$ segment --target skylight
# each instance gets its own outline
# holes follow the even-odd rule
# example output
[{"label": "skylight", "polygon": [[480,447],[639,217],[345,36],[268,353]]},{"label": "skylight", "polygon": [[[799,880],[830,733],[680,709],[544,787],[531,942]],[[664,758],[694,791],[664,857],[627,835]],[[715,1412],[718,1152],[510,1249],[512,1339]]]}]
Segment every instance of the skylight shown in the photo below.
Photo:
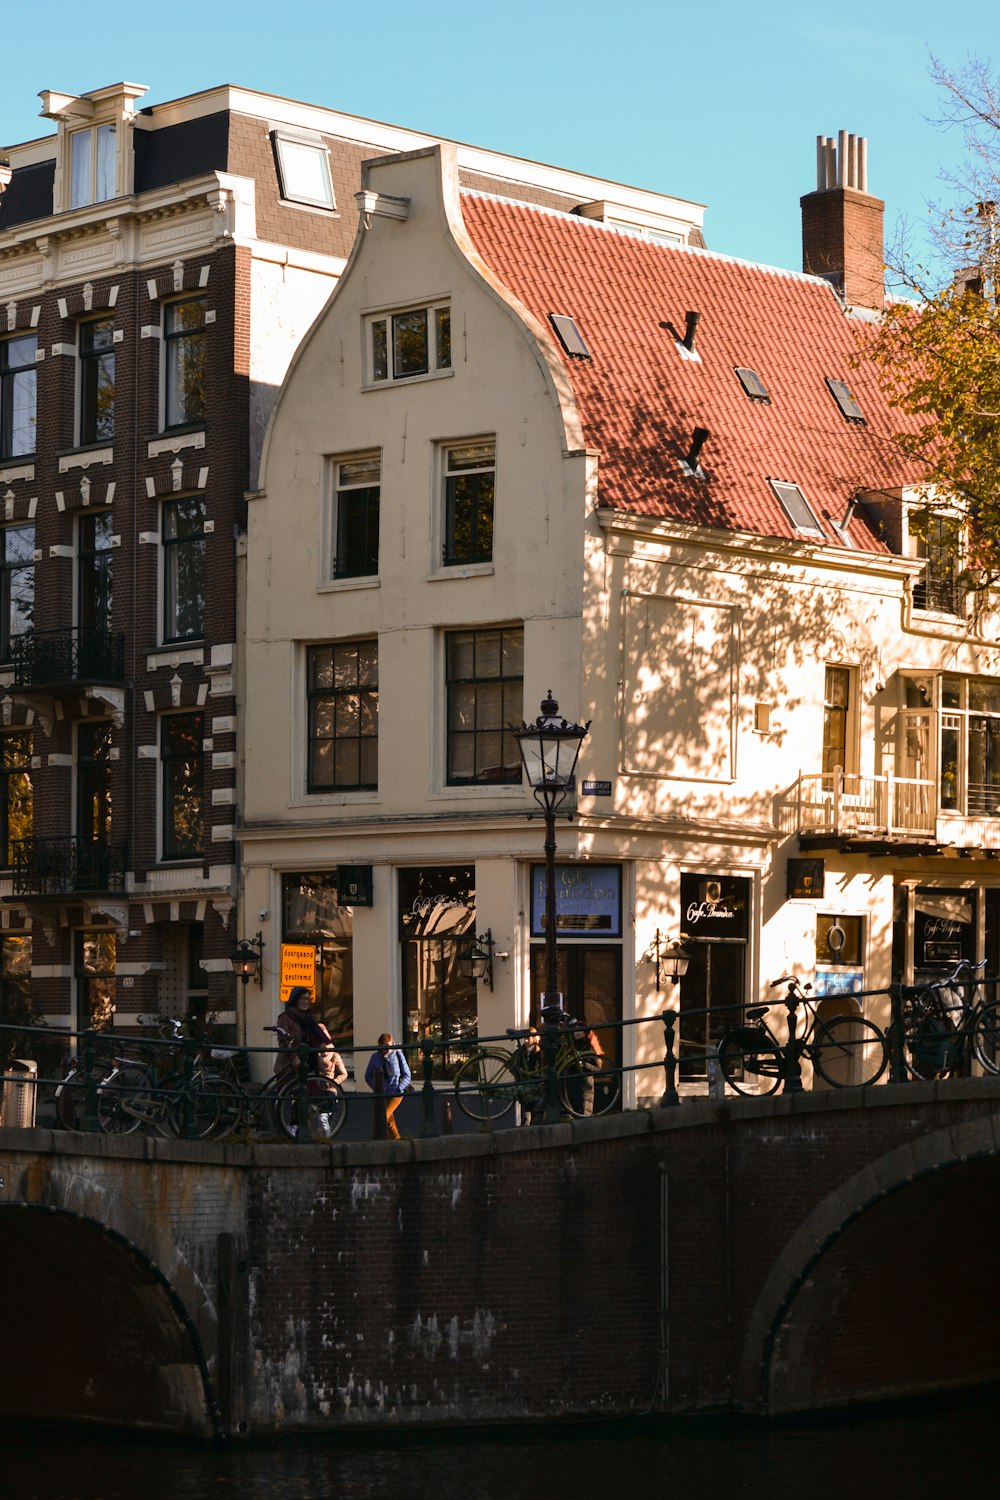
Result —
[{"label": "skylight", "polygon": [[837,403],[843,415],[847,420],[864,424],[865,418],[863,413],[851,394],[848,382],[830,377],[826,377],[825,382],[831,394]]},{"label": "skylight", "polygon": [[555,331],[563,347],[568,354],[575,357],[589,359],[590,352],[572,316],[550,313],[549,317]]},{"label": "skylight", "polygon": [[770,397],[768,389],[756,371],[748,367],[742,367],[736,366],[735,372],[749,398],[770,405]]},{"label": "skylight", "polygon": [[806,535],[816,536],[825,539],[825,532],[798,484],[768,480],[771,487],[796,531]]}]

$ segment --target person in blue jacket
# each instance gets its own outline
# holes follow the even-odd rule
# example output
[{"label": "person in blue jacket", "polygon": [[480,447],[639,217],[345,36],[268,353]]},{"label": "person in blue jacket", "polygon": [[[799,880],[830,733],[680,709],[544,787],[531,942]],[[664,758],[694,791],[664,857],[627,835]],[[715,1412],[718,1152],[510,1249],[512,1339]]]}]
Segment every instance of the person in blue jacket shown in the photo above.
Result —
[{"label": "person in blue jacket", "polygon": [[411,1081],[411,1072],[403,1052],[395,1046],[391,1033],[383,1033],[378,1040],[378,1048],[372,1055],[365,1072],[365,1081],[374,1092],[383,1094],[385,1101],[385,1112],[388,1135],[393,1139],[401,1139],[394,1117],[399,1104]]}]

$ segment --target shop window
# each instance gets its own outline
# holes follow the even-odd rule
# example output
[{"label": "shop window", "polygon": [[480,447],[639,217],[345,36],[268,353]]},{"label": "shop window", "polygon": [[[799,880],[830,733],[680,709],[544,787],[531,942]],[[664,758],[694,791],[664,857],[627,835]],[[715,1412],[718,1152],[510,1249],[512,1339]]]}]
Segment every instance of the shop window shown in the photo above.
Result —
[{"label": "shop window", "polygon": [[[352,907],[341,905],[334,872],[291,873],[282,877],[283,920],[283,943],[313,949],[315,957],[314,996],[319,1017],[327,1027],[338,1049],[350,1053],[354,1044],[353,913]],[[345,1059],[350,1069],[351,1060],[348,1055]]]},{"label": "shop window", "polygon": [[468,1055],[468,1048],[478,1034],[477,981],[462,977],[459,960],[467,945],[467,935],[475,932],[475,872],[473,867],[442,866],[400,869],[398,876],[399,926],[403,958],[403,1028],[406,1047],[412,1048],[411,1065],[419,1062],[419,1042],[424,1035],[449,1044],[442,1054],[435,1053],[435,1069],[448,1076]]}]

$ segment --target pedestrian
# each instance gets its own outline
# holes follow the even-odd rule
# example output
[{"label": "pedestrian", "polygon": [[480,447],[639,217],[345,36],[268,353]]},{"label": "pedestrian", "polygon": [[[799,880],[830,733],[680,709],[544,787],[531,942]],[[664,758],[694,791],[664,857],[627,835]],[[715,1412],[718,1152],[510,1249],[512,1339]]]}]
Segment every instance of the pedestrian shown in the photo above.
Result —
[{"label": "pedestrian", "polygon": [[402,1097],[411,1085],[411,1072],[402,1049],[395,1047],[391,1033],[384,1033],[379,1036],[377,1049],[373,1052],[365,1074],[365,1081],[372,1090],[384,1097],[386,1126],[389,1137],[397,1140],[401,1138],[394,1116]]},{"label": "pedestrian", "polygon": [[546,1097],[545,1084],[545,1067],[540,1035],[536,1026],[531,1025],[518,1044],[514,1056],[514,1070],[520,1082],[518,1097],[521,1107],[521,1124],[527,1126],[544,1122]]},{"label": "pedestrian", "polygon": [[311,1048],[308,1069],[310,1074],[342,1084],[348,1076],[346,1065],[336,1049],[328,1029],[312,1012],[313,998],[309,989],[304,986],[294,986],[289,994],[285,1006],[276,1023],[278,1047],[273,1070],[279,1085],[296,1077],[300,1066],[299,1047],[304,1043]]}]

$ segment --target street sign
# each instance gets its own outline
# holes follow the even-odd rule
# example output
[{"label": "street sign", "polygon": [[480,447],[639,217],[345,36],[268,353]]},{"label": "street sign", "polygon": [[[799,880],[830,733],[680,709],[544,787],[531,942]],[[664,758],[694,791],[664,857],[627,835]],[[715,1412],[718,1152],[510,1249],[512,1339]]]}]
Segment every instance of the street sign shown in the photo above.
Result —
[{"label": "street sign", "polygon": [[612,795],[612,782],[608,780],[583,780],[582,785],[582,795],[608,797]]},{"label": "street sign", "polygon": [[286,1002],[292,989],[297,986],[304,986],[314,995],[315,989],[316,949],[314,945],[298,944],[281,944],[280,997],[282,1005]]}]

